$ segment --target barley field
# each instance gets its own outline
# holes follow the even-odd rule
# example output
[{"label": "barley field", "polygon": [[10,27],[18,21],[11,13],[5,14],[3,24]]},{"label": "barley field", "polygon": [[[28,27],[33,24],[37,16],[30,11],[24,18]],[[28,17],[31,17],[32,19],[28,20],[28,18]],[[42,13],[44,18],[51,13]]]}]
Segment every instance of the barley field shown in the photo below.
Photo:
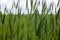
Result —
[{"label": "barley field", "polygon": [[[51,10],[47,10],[47,13],[45,13],[45,9],[46,7],[44,5],[46,4],[44,3],[42,11],[42,12],[40,15],[38,9],[36,8],[37,9],[34,8],[35,6],[33,8],[32,4],[32,0],[31,3],[31,12],[29,12],[28,7],[29,6],[26,7],[28,12],[28,14],[20,14],[22,13],[18,11],[18,13],[16,14],[11,13],[11,12],[7,14],[4,13],[3,15],[1,11],[0,12],[0,40],[60,40],[60,7],[57,13],[55,14],[52,13],[52,11],[49,15],[48,12]],[[33,15],[32,13],[32,9],[34,9]],[[27,2],[26,1],[26,3],[27,3]],[[17,5],[17,7],[18,7],[18,6]],[[51,7],[52,7],[52,6],[51,5]],[[50,9],[51,9],[51,8],[50,7]],[[19,9],[18,8],[18,10],[19,10]]]}]

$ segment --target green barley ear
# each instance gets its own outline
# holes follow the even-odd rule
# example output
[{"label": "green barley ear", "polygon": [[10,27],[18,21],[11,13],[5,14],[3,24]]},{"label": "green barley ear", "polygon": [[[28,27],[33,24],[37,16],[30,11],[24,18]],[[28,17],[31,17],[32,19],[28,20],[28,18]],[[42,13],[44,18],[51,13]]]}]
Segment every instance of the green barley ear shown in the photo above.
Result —
[{"label": "green barley ear", "polygon": [[28,0],[26,0],[26,7],[29,15],[29,13],[28,2]]},{"label": "green barley ear", "polygon": [[2,12],[0,10],[0,22],[1,20],[0,24],[2,21]]},{"label": "green barley ear", "polygon": [[18,17],[20,20],[21,16],[21,9],[18,8]]},{"label": "green barley ear", "polygon": [[40,34],[41,36],[41,29],[43,28],[44,24],[45,17],[46,16],[42,17],[39,23],[38,28],[36,32],[36,34],[39,38],[40,39],[41,38]]},{"label": "green barley ear", "polygon": [[40,5],[40,0],[39,0],[38,5]]},{"label": "green barley ear", "polygon": [[26,0],[26,8],[28,8],[28,0]]},{"label": "green barley ear", "polygon": [[37,0],[36,0],[34,4],[33,10],[34,8],[35,10],[35,8],[37,4]]},{"label": "green barley ear", "polygon": [[3,17],[2,20],[2,24],[4,24],[5,18],[6,14],[5,16],[6,8],[5,6]]},{"label": "green barley ear", "polygon": [[36,8],[34,12],[35,16],[35,32],[37,29],[37,17],[39,13],[38,9]]},{"label": "green barley ear", "polygon": [[47,10],[46,0],[42,0],[42,14],[45,14],[46,8]]},{"label": "green barley ear", "polygon": [[56,17],[56,22],[57,24],[57,20],[60,14],[59,15],[60,11],[60,9],[59,7]]},{"label": "green barley ear", "polygon": [[31,4],[31,11],[33,7],[33,0],[30,0]]},{"label": "green barley ear", "polygon": [[4,24],[5,18],[5,12],[3,16],[2,24]]},{"label": "green barley ear", "polygon": [[58,0],[57,6],[58,8],[59,4],[60,0]]}]

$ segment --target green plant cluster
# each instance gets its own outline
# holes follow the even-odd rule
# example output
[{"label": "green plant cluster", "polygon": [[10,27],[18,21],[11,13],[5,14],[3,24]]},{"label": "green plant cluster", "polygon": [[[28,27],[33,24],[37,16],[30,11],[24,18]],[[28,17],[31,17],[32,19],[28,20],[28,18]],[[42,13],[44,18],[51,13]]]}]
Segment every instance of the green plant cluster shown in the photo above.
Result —
[{"label": "green plant cluster", "polygon": [[[29,8],[28,8],[28,0],[26,0],[26,2],[27,4],[26,4],[27,11],[28,13],[27,14],[21,14],[21,10],[18,8],[19,0],[18,1],[16,8],[18,8],[18,13],[17,14],[14,14],[10,12],[11,13],[5,14],[5,12],[4,13],[3,15],[2,12],[0,11],[0,40],[60,40],[60,7],[57,13],[55,14],[53,14],[51,10],[53,10],[53,3],[50,5],[50,8],[48,9],[46,8],[46,1],[42,2],[42,11],[40,15],[38,10],[38,8],[37,8],[40,3],[40,1],[38,3],[37,0],[36,0],[34,5],[32,0],[30,0],[31,1],[31,10],[29,10]],[[5,11],[6,11],[6,8],[5,8]],[[50,12],[50,14],[48,14]],[[33,11],[33,13],[32,12]],[[58,3],[59,4],[59,3]],[[51,11],[51,12],[50,11]]]}]

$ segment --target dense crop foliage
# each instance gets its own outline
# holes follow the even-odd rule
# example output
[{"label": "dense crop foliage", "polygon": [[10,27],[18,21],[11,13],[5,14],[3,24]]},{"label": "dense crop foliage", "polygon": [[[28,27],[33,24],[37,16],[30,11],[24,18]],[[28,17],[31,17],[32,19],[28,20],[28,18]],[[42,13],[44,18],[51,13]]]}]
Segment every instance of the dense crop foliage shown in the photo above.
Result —
[{"label": "dense crop foliage", "polygon": [[[50,14],[46,14],[41,17],[40,13],[38,16],[38,14],[36,15],[37,14],[33,15],[33,17],[32,15],[31,13],[30,17],[31,15],[32,17],[30,19],[29,15],[29,14],[25,15],[20,15],[20,17],[17,16],[19,15],[8,14],[10,15],[5,15],[1,14],[1,11],[0,14],[0,40],[40,40],[38,39],[43,40],[58,40],[60,36],[59,37],[60,33],[60,18],[59,20],[60,17],[58,17],[58,18],[56,21],[56,15]],[[35,16],[37,16],[37,18],[34,17]],[[57,23],[55,22],[57,21]]]},{"label": "dense crop foliage", "polygon": [[[37,0],[35,1],[35,3],[33,4],[33,0],[30,0],[31,3],[31,10],[29,10],[29,8],[28,8],[28,0],[26,0],[26,2],[27,4],[26,4],[27,12],[28,12],[28,14],[21,14],[21,9],[19,9],[18,4],[19,4],[19,0],[18,1],[17,5],[16,5],[16,9],[18,9],[18,13],[17,14],[14,14],[11,12],[7,14],[5,14],[5,12],[4,13],[3,15],[2,12],[0,11],[0,40],[60,40],[60,7],[57,13],[55,14],[53,14],[51,10],[53,10],[53,4],[50,5],[50,8],[48,10],[46,6],[46,1],[42,2],[42,11],[40,15],[38,10],[38,8],[37,8],[40,2],[41,1],[37,2]],[[5,11],[6,11],[6,8],[5,8]],[[48,14],[50,12],[50,14]],[[32,13],[33,10],[33,13]],[[59,4],[59,3],[58,4]],[[51,12],[50,11],[51,11]]]}]

